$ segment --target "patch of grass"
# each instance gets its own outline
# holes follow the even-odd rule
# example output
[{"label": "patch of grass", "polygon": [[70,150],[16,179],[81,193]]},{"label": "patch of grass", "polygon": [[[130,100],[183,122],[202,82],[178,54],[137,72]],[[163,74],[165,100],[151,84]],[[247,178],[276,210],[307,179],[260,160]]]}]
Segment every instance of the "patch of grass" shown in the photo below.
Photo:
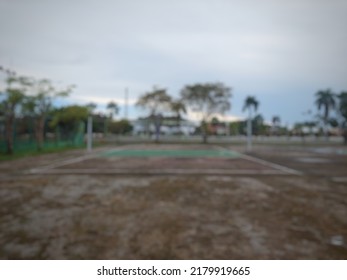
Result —
[{"label": "patch of grass", "polygon": [[[2,161],[6,161],[18,159],[33,156],[37,156],[46,154],[57,153],[73,150],[77,150],[86,149],[85,145],[80,146],[76,146],[71,144],[72,145],[60,146],[56,146],[46,147],[39,151],[35,149],[20,151],[22,150],[16,151],[11,155],[4,153],[6,152],[0,151],[0,162]],[[105,146],[105,144],[101,142],[94,142],[93,144],[93,148],[95,148]]]},{"label": "patch of grass", "polygon": [[37,156],[45,154],[55,153],[67,151],[72,150],[83,149],[86,147],[66,146],[64,147],[54,147],[46,148],[40,151],[35,150],[25,151],[21,151],[15,152],[11,155],[0,153],[0,161],[4,161],[13,160],[26,157],[33,156]]}]

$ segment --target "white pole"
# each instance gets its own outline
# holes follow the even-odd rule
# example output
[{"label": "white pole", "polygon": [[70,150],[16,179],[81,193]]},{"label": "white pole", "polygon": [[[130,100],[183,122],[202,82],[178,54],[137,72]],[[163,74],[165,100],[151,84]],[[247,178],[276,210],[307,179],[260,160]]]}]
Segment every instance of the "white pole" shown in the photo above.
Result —
[{"label": "white pole", "polygon": [[125,107],[124,114],[125,114],[124,118],[127,119],[128,117],[128,88],[125,88]]},{"label": "white pole", "polygon": [[226,130],[227,134],[227,137],[230,137],[231,132],[230,129],[230,122],[225,122],[227,131]]},{"label": "white pole", "polygon": [[87,131],[87,151],[90,152],[92,151],[92,129],[93,131],[92,124],[92,116],[88,116]]}]

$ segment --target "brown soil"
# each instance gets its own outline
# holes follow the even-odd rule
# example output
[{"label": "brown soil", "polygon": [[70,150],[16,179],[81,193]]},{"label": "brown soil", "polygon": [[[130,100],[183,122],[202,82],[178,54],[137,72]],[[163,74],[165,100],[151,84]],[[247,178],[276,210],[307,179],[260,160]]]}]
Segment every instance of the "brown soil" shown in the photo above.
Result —
[{"label": "brown soil", "polygon": [[198,169],[202,171],[208,169],[224,169],[228,170],[232,169],[255,170],[267,170],[269,167],[248,161],[244,159],[228,158],[167,158],[163,157],[145,158],[126,158],[120,157],[118,158],[99,158],[84,160],[84,161],[59,167],[59,169],[90,169],[94,168],[103,169],[131,169],[135,170],[142,169],[140,170],[164,169],[169,168],[174,169],[178,169],[182,168],[187,169]]},{"label": "brown soil", "polygon": [[[347,259],[347,155],[315,154],[310,149],[261,147],[257,149],[253,155],[304,172],[302,176],[293,175],[215,176],[204,175],[203,170],[200,176],[147,176],[65,175],[27,175],[27,169],[42,167],[61,160],[81,156],[83,152],[71,152],[0,163],[0,259],[7,259]],[[164,159],[170,167],[188,168],[184,160]],[[226,168],[222,161],[205,159],[204,164],[210,163],[212,168],[218,163],[220,168]],[[323,158],[328,161],[299,161],[298,158]],[[91,159],[77,164],[85,169]],[[160,164],[152,167],[160,168]]]}]

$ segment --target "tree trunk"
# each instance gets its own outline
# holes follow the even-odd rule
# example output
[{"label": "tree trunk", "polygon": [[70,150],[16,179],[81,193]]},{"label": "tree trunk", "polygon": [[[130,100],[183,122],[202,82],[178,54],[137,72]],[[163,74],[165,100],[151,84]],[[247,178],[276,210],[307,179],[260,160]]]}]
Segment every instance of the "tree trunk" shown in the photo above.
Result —
[{"label": "tree trunk", "polygon": [[344,139],[344,144],[347,145],[347,128],[346,128],[344,129],[343,130],[342,135]]},{"label": "tree trunk", "polygon": [[155,142],[158,143],[159,142],[160,134],[160,127],[156,127],[155,138]]},{"label": "tree trunk", "polygon": [[39,116],[36,120],[35,130],[36,138],[37,150],[40,151],[41,151],[43,147],[44,137],[44,122],[45,120],[44,116]]},{"label": "tree trunk", "polygon": [[155,117],[155,142],[158,143],[159,141],[160,135],[161,121],[161,117],[162,116],[158,115],[156,116]]},{"label": "tree trunk", "polygon": [[9,116],[6,121],[5,132],[6,130],[6,149],[7,149],[6,153],[10,155],[14,154],[13,153],[13,124],[14,120],[13,116]]},{"label": "tree trunk", "polygon": [[176,123],[178,130],[179,131],[178,134],[181,135],[181,121],[180,120],[181,118],[179,114],[175,117],[177,118]]},{"label": "tree trunk", "polygon": [[326,104],[324,114],[324,127],[325,141],[328,141],[329,140],[328,125],[329,109],[329,108]]},{"label": "tree trunk", "polygon": [[207,134],[205,132],[203,135],[203,143],[206,144],[207,144],[208,140]]},{"label": "tree trunk", "polygon": [[328,142],[329,138],[328,125],[327,121],[325,121],[324,125],[324,129],[325,141]]},{"label": "tree trunk", "polygon": [[202,123],[202,131],[203,143],[206,144],[207,144],[208,140],[207,124],[204,120]]}]

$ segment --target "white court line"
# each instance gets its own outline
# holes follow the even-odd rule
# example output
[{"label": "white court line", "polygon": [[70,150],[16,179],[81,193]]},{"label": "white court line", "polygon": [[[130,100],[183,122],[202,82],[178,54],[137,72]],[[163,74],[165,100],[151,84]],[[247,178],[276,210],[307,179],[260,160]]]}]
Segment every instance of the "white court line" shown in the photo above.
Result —
[{"label": "white court line", "polygon": [[134,175],[170,175],[168,174],[177,175],[203,175],[222,175],[284,175],[283,171],[271,169],[272,170],[246,170],[242,169],[236,170],[214,169],[200,170],[202,169],[170,169],[150,170],[152,169],[145,170],[121,169],[50,169],[48,170],[44,170],[39,174],[92,174],[105,175],[109,174]]},{"label": "white court line", "polygon": [[[254,162],[261,164],[265,166],[272,167],[272,168],[280,170],[286,173],[297,175],[302,175],[302,172],[277,164],[267,161],[251,156],[236,152],[240,155],[241,158]],[[218,148],[226,151],[230,151],[229,149],[219,146],[215,146]]]},{"label": "white court line", "polygon": [[[89,154],[78,157],[60,161],[56,162],[56,160],[54,163],[47,165],[46,166],[32,169],[31,169],[27,172],[33,174],[38,173],[42,173],[48,170],[50,170],[67,165],[74,163],[80,162],[85,160],[95,158],[99,156],[100,154],[100,152],[102,152],[109,149],[110,148],[105,148],[94,152],[93,154]],[[122,148],[115,148],[117,149],[113,149],[110,151],[122,150]]]},{"label": "white court line", "polygon": [[138,171],[131,169],[97,169],[99,168],[91,169],[56,169],[56,168],[94,158],[98,157],[102,151],[116,151],[123,150],[127,147],[123,146],[115,149],[108,150],[108,148],[103,149],[91,154],[84,155],[79,157],[65,160],[42,167],[29,170],[29,173],[34,174],[40,173],[47,174],[130,174],[134,175],[139,174],[157,175],[164,174],[179,174],[186,175],[200,174],[204,173],[205,174],[246,175],[279,175],[285,173],[300,175],[302,173],[292,169],[260,159],[253,157],[218,146],[215,146],[217,149],[238,154],[242,158],[251,161],[273,168],[270,170],[254,170],[244,169],[235,170],[213,169],[202,170],[200,169],[161,169],[157,171],[153,170],[144,170]]},{"label": "white court line", "polygon": [[287,173],[297,175],[302,175],[302,172],[277,164],[273,163],[257,158],[247,155],[241,154],[241,157],[248,160],[258,163],[259,163],[266,166],[275,168]]}]

